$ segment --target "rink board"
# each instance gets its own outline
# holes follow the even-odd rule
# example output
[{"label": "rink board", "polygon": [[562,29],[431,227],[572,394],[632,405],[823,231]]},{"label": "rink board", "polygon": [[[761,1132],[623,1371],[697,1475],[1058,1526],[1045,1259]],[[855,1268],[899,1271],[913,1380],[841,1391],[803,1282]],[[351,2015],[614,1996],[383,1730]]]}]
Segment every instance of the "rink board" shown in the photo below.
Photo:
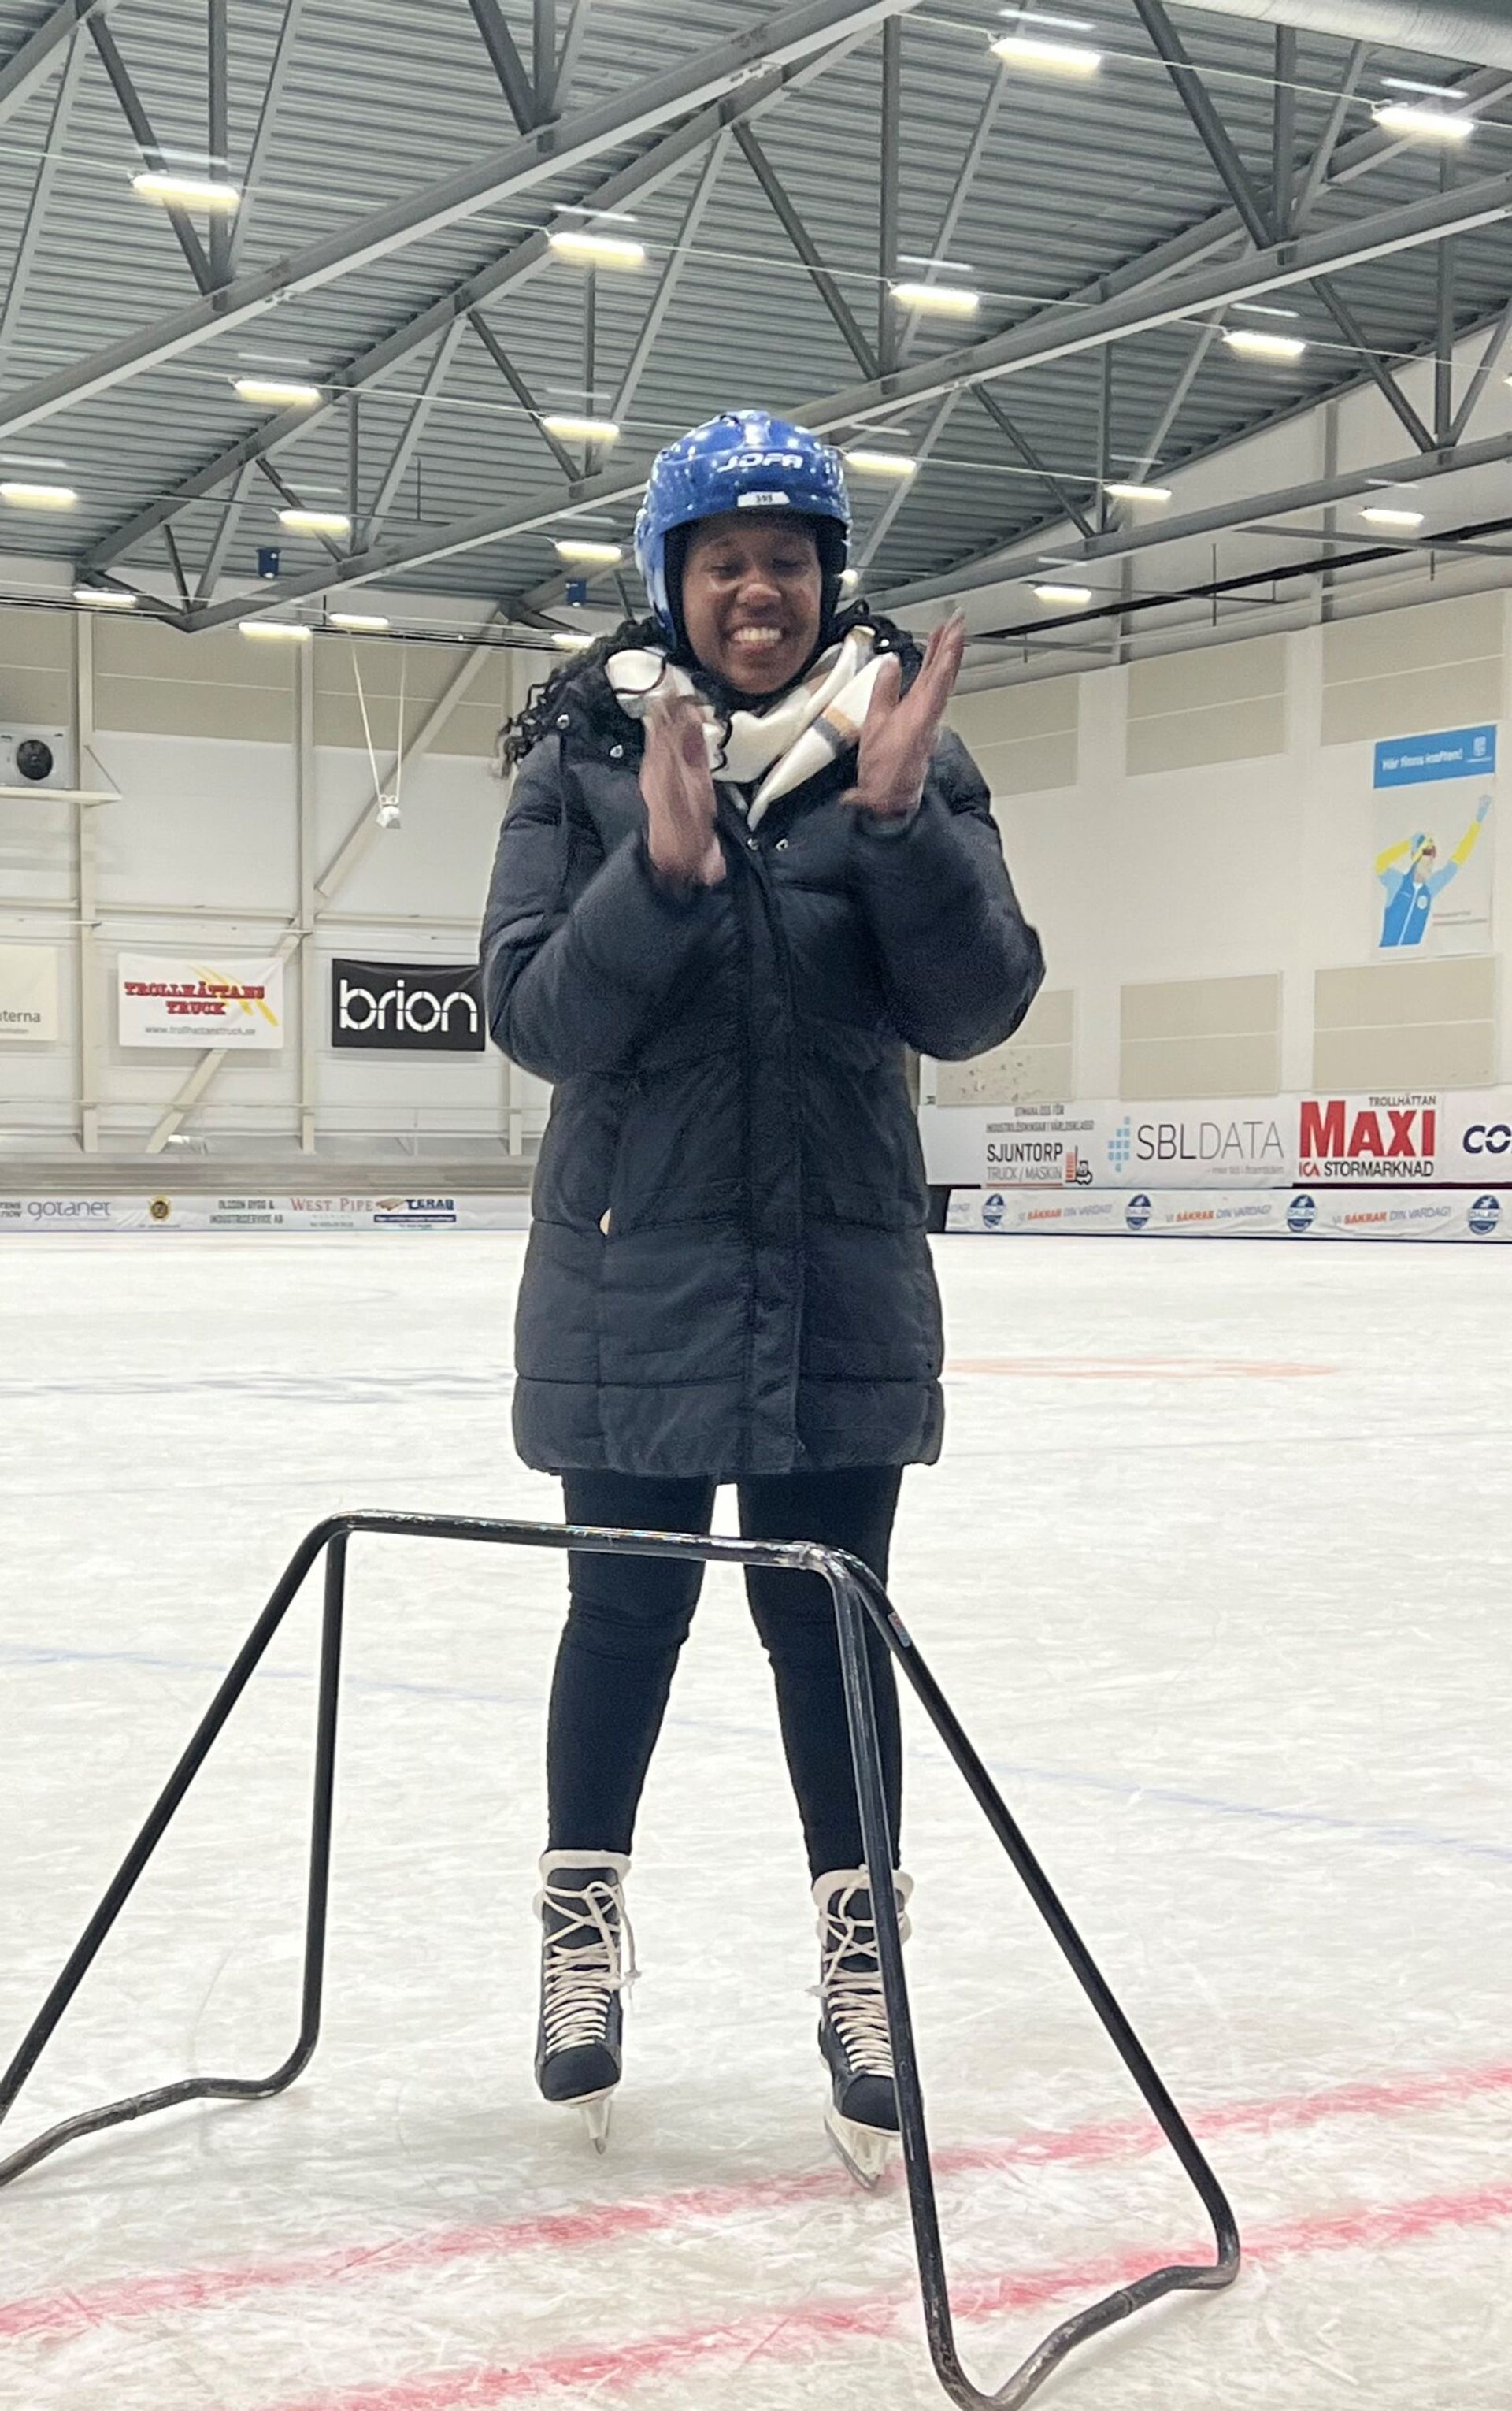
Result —
[{"label": "rink board", "polygon": [[0,1196],[0,1237],[9,1233],[96,1230],[109,1232],[304,1231],[327,1234],[390,1230],[523,1231],[530,1225],[530,1203],[524,1191],[402,1196],[275,1195],[218,1196],[208,1194]]},{"label": "rink board", "polygon": [[1125,1235],[1143,1237],[1439,1241],[1488,1244],[1512,1239],[1512,1191],[1282,1190],[1268,1192],[1159,1190],[1092,1191],[1054,1198],[1041,1190],[953,1190],[950,1194],[946,1232],[1021,1235]]}]

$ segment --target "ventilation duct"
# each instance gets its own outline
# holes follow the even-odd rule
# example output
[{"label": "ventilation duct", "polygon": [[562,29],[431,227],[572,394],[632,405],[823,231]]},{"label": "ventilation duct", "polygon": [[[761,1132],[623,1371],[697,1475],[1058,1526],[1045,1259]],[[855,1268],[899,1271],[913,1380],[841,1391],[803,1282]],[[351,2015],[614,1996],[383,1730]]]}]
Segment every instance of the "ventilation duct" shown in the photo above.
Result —
[{"label": "ventilation duct", "polygon": [[1512,68],[1512,15],[1505,0],[1196,0],[1204,11],[1230,16],[1499,67]]}]

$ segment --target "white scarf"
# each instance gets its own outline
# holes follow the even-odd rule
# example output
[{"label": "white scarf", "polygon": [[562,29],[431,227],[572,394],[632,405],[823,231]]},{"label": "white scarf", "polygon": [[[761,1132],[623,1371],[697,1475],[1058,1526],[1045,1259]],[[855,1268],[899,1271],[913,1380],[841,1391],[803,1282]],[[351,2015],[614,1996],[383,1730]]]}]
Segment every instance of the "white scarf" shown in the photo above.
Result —
[{"label": "white scarf", "polygon": [[[821,656],[807,678],[766,709],[739,709],[726,720],[701,695],[691,675],[654,650],[627,650],[608,657],[606,674],[621,708],[632,718],[643,719],[655,698],[670,691],[700,701],[712,777],[731,789],[754,830],[774,800],[800,785],[856,745],[883,656],[876,653],[874,631],[858,625]],[[760,782],[749,802],[739,791]]]}]

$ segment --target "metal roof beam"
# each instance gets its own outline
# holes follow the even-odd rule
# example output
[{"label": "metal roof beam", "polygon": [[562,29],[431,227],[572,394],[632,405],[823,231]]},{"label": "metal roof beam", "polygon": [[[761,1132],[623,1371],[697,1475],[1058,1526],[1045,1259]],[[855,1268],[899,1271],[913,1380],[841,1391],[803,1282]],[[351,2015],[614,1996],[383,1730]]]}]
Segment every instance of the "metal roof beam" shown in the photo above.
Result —
[{"label": "metal roof beam", "polygon": [[[89,30],[137,145],[147,166],[162,171],[168,164],[111,32],[102,18],[92,20]],[[212,281],[210,262],[187,212],[181,204],[167,204],[166,213],[202,296],[210,292]]]},{"label": "metal roof beam", "polygon": [[496,0],[469,0],[469,5],[510,110],[521,133],[529,133],[538,122],[535,95],[518,47]]},{"label": "metal roof beam", "polygon": [[758,139],[747,124],[734,127],[734,138],[800,260],[809,272],[813,285],[858,364],[869,378],[880,374],[880,358],[848,304],[834,275],[827,270],[815,244]]},{"label": "metal roof beam", "polygon": [[[1359,499],[1389,483],[1410,483],[1482,467],[1498,466],[1512,459],[1512,434],[1449,452],[1372,466],[1313,482],[1240,498],[1206,510],[1163,519],[1156,524],[1124,527],[1079,546],[1067,545],[1056,553],[1068,567],[1079,567],[1191,539],[1211,537],[1264,519]],[[900,587],[882,598],[891,608],[907,608],[1012,581],[1035,564],[1038,536],[995,563]]]},{"label": "metal roof beam", "polygon": [[[1287,225],[1273,221],[1261,202],[1202,80],[1170,19],[1163,0],[1132,1],[1193,124],[1228,192],[1246,232],[1258,248],[1287,236]],[[1432,449],[1432,436],[1371,344],[1352,310],[1330,285],[1318,279],[1314,289],[1344,338],[1359,353],[1362,366],[1415,443],[1424,451]],[[1272,180],[1278,191],[1289,190],[1289,156],[1285,163],[1286,183],[1282,183],[1283,161],[1276,157]]]},{"label": "metal roof beam", "polygon": [[689,254],[728,154],[732,131],[726,127],[716,136],[708,150],[680,223],[676,239],[666,258],[655,294],[620,375],[610,416],[618,424],[627,416],[652,348],[670,308]]},{"label": "metal roof beam", "polygon": [[449,372],[468,322],[459,318],[444,332],[437,345],[419,391],[384,472],[362,531],[364,542],[375,542],[398,495]]},{"label": "metal roof beam", "polygon": [[87,52],[80,32],[75,30],[57,90],[48,130],[0,313],[0,360],[10,343],[22,307],[50,197],[63,160],[67,130]]},{"label": "metal roof beam", "polygon": [[535,115],[538,123],[544,123],[554,115],[557,57],[556,0],[532,0],[532,64]]},{"label": "metal roof beam", "polygon": [[[1283,246],[1094,306],[1045,313],[1025,325],[908,370],[798,405],[794,415],[817,431],[829,432],[962,387],[1032,368],[1191,316],[1236,300],[1308,281],[1323,270],[1349,266],[1443,239],[1446,234],[1512,216],[1512,176],[1501,176]],[[349,559],[335,581],[316,574],[277,584],[246,599],[249,608],[265,609],[338,585],[387,576],[543,526],[587,504],[628,501],[640,490],[645,467],[628,476],[616,470],[574,481],[563,491],[533,494],[503,511],[493,507],[403,547],[382,547]],[[195,614],[196,626],[216,624],[217,612]],[[1426,474],[1432,460],[1397,473],[1405,476]],[[239,606],[217,606],[222,619]],[[955,592],[948,580],[934,591]]]},{"label": "metal roof beam", "polygon": [[222,513],[220,523],[200,573],[194,597],[194,606],[199,606],[211,597],[222,572],[226,555],[239,525],[254,464],[247,463],[239,473]]},{"label": "metal roof beam", "polygon": [[1368,45],[1357,41],[1352,48],[1330,111],[1314,155],[1292,199],[1292,230],[1298,230],[1307,223],[1333,163],[1342,133],[1369,54]]},{"label": "metal roof beam", "polygon": [[1481,359],[1473,373],[1468,388],[1459,406],[1450,429],[1450,443],[1456,446],[1461,442],[1472,421],[1490,377],[1502,361],[1512,334],[1512,299],[1509,300],[1490,332]]},{"label": "metal roof beam", "polygon": [[567,101],[589,23],[592,0],[573,0],[562,38],[555,74],[555,101],[559,112]]},{"label": "metal roof beam", "polygon": [[229,269],[233,273],[245,243],[251,218],[257,203],[259,188],[289,69],[305,0],[286,0],[255,129],[241,183],[242,197],[229,237]]},{"label": "metal roof beam", "polygon": [[472,314],[472,323],[479,338],[526,414],[531,419],[564,476],[570,481],[579,475],[577,464],[557,436],[545,426],[543,415],[530,388],[494,333],[480,314]]},{"label": "metal roof beam", "polygon": [[[207,0],[207,99],[208,152],[213,168],[217,163],[229,177],[229,128],[227,0]],[[209,256],[211,285],[221,286],[230,272],[230,221],[219,212],[212,214],[209,228]]]},{"label": "metal roof beam", "polygon": [[0,124],[15,113],[55,69],[58,51],[70,41],[76,31],[106,14],[116,0],[65,0],[20,46],[0,69]]},{"label": "metal roof beam", "polygon": [[832,46],[836,37],[871,30],[921,0],[795,0],[793,4],[624,94],[526,137],[272,265],[17,392],[0,413],[0,437],[8,436],[247,323],[288,299],[309,293],[476,214],[738,88],[761,66],[794,64]]},{"label": "metal roof beam", "polygon": [[[168,518],[209,494],[244,464],[297,439],[351,395],[374,383],[452,322],[500,292],[539,272],[551,259],[548,233],[542,229],[524,239],[323,381],[325,397],[313,408],[289,410],[268,419],[102,539],[89,557],[91,567],[107,568]],[[786,95],[806,89],[857,47],[865,36],[851,35],[802,64],[763,72],[662,137],[636,160],[592,188],[580,188],[580,204],[605,212],[647,196],[678,174],[687,162],[725,128],[763,112]]]}]

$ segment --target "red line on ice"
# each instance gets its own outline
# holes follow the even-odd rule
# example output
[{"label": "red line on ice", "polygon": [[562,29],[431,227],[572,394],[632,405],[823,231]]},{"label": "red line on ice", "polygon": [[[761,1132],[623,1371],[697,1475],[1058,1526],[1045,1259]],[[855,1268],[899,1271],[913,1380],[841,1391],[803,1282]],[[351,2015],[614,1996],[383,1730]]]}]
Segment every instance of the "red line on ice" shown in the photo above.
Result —
[{"label": "red line on ice", "polygon": [[[570,2387],[619,2388],[720,2356],[781,2358],[809,2343],[838,2343],[898,2335],[912,2299],[896,2292],[828,2304],[802,2302],[715,2327],[652,2335],[621,2346],[557,2352],[511,2366],[476,2367],[349,2390],[278,2406],[276,2411],[475,2411]],[[1512,2219],[1512,2185],[1453,2196],[1441,2195],[1298,2221],[1262,2232],[1247,2244],[1251,2269],[1330,2252],[1411,2243],[1443,2231]],[[1097,2296],[1127,2283],[1152,2266],[1151,2255],[1124,2251],[1080,2266],[1010,2272],[967,2280],[955,2292],[957,2317],[977,2320],[1006,2310],[1040,2308],[1071,2292]],[[1212,2255],[1199,2245],[1175,2257],[1199,2264]]]},{"label": "red line on ice", "polygon": [[[539,2214],[528,2218],[327,2248],[280,2260],[124,2278],[90,2288],[0,2303],[0,2338],[72,2334],[157,2313],[204,2310],[285,2288],[390,2276],[473,2258],[502,2258],[529,2251],[601,2247],[688,2224],[848,2196],[844,2182],[832,2167],[681,2191],[661,2197]],[[1193,2117],[1201,2139],[1304,2127],[1340,2117],[1379,2117],[1455,2105],[1512,2091],[1512,2064],[1353,2082],[1319,2092],[1213,2105]],[[1093,2164],[1162,2150],[1164,2140],[1152,2118],[1141,2116],[981,2145],[941,2147],[933,2157],[940,2177],[1023,2165]]]}]

